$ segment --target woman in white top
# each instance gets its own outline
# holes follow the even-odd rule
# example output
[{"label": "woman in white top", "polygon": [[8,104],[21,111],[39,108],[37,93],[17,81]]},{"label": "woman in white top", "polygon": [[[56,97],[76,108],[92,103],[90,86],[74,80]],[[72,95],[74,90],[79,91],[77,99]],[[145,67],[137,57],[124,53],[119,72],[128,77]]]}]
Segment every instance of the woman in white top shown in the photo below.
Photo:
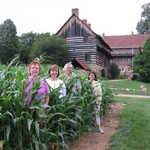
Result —
[{"label": "woman in white top", "polygon": [[50,90],[56,89],[60,87],[59,94],[59,98],[61,98],[65,96],[66,96],[66,88],[64,82],[58,78],[59,74],[59,69],[58,65],[55,64],[53,65],[49,68],[48,75],[49,73],[49,77],[50,78],[46,79],[46,81],[48,84],[50,88]]}]

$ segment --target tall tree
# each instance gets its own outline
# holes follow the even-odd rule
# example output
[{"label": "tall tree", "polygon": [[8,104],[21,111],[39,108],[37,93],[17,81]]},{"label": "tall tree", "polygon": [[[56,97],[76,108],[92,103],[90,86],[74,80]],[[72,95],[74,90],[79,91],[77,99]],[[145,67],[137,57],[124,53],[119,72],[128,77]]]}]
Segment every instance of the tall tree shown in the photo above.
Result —
[{"label": "tall tree", "polygon": [[19,39],[19,53],[20,61],[23,63],[28,64],[30,61],[30,55],[32,47],[32,44],[36,41],[39,36],[39,34],[30,32],[29,33],[25,33],[20,36]]},{"label": "tall tree", "polygon": [[141,14],[141,19],[138,23],[136,28],[139,33],[143,34],[145,32],[150,32],[150,3],[146,3],[148,4],[144,4],[142,7],[143,11]]},{"label": "tall tree", "polygon": [[31,61],[32,57],[29,56],[33,53],[32,50],[33,43],[37,40],[41,40],[41,39],[45,40],[43,39],[50,37],[50,33],[41,33],[43,34],[28,32],[30,33],[25,33],[20,36],[19,39],[19,54],[20,62],[27,64]]},{"label": "tall tree", "polygon": [[144,50],[139,52],[139,53],[136,57],[134,63],[134,72],[139,74],[139,80],[146,82],[150,82],[150,37],[145,44],[144,46]]},{"label": "tall tree", "polygon": [[8,19],[3,22],[5,23],[0,24],[0,61],[5,64],[9,62],[14,57],[17,52],[18,46],[18,39],[16,33],[17,35],[16,27],[13,22],[9,19]]},{"label": "tall tree", "polygon": [[44,35],[42,34],[40,38],[34,42],[32,50],[32,59],[36,57],[43,56],[45,59],[45,63],[55,63],[61,66],[64,65],[65,62],[68,56],[68,50],[66,46],[65,41],[61,38],[53,35],[53,36],[48,35]]}]

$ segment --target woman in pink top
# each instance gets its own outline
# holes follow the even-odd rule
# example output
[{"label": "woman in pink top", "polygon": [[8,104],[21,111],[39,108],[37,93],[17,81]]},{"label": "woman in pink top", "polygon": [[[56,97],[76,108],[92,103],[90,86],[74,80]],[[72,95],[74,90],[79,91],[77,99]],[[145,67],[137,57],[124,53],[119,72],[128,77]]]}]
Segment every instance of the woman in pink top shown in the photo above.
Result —
[{"label": "woman in pink top", "polygon": [[[32,100],[36,99],[34,100],[40,100],[40,98],[44,95],[45,95],[43,99],[41,99],[43,104],[44,104],[44,109],[42,115],[43,117],[46,110],[46,105],[48,105],[49,101],[49,92],[50,94],[49,88],[47,84],[44,80],[40,80],[39,78],[40,68],[40,63],[37,61],[33,60],[31,64],[29,66],[29,75],[27,79],[23,80],[23,91],[24,93],[23,98],[23,102],[28,104],[27,105],[29,108],[33,97],[34,99]],[[39,81],[39,88],[38,88],[36,96],[34,98],[32,94],[32,93],[35,83],[36,85]],[[41,127],[41,122],[40,125]]]}]

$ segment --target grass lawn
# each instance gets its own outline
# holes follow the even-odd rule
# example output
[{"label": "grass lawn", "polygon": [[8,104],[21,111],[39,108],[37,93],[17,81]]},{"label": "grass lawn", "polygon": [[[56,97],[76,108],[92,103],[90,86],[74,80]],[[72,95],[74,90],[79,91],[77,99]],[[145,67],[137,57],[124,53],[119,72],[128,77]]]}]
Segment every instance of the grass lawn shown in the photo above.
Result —
[{"label": "grass lawn", "polygon": [[[114,93],[129,94],[145,95],[150,95],[150,84],[137,81],[127,80],[111,81],[113,80],[105,80],[104,79],[103,84],[109,88],[111,88],[112,89]],[[147,88],[147,92],[145,93],[142,91],[140,87],[141,85],[145,85]]]},{"label": "grass lawn", "polygon": [[126,104],[124,109],[121,113],[120,120],[120,125],[117,133],[112,137],[111,141],[111,145],[109,149],[107,150],[150,150],[150,99],[129,98],[115,97],[115,102],[118,102]]}]

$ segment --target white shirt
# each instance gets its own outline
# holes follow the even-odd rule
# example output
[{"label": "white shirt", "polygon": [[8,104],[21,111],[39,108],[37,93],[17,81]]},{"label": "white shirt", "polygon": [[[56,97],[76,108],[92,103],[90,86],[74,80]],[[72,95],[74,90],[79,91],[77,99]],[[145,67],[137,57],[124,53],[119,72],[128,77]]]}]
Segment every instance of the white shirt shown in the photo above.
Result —
[{"label": "white shirt", "polygon": [[55,89],[61,86],[61,88],[59,92],[59,98],[64,97],[62,96],[66,96],[66,87],[63,81],[59,79],[53,80],[49,78],[47,79],[46,80],[46,81],[50,87],[50,89]]}]

